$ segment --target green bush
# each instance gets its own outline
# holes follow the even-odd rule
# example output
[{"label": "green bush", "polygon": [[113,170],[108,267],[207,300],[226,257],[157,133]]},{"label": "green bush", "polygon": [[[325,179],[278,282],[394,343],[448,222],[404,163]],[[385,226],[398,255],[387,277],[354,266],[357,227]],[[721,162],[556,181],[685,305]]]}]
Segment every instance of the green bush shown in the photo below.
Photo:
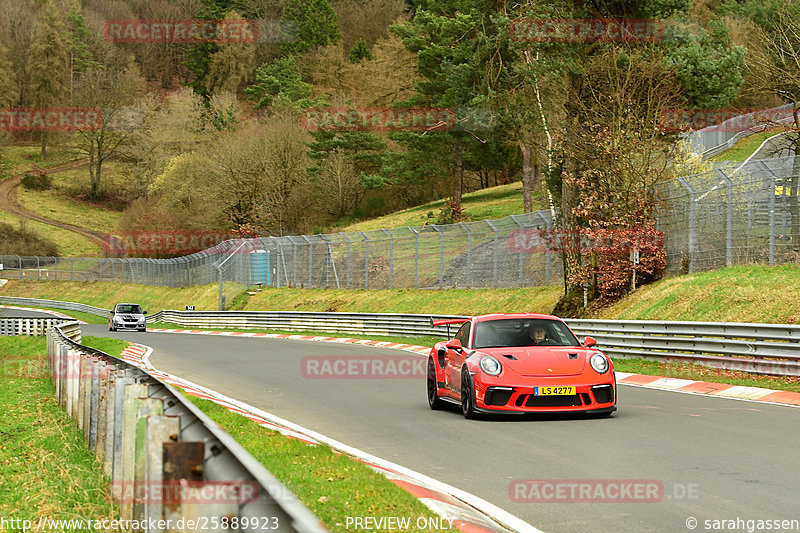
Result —
[{"label": "green bush", "polygon": [[35,174],[26,173],[21,180],[21,183],[24,188],[31,190],[48,190],[52,185],[52,180],[48,174],[44,173],[33,173]]}]

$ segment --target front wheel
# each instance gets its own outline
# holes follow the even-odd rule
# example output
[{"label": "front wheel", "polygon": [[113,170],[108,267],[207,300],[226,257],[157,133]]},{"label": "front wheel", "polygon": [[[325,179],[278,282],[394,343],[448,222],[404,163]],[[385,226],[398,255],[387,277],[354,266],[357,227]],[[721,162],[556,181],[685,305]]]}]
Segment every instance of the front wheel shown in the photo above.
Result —
[{"label": "front wheel", "polygon": [[439,398],[437,390],[437,383],[434,359],[429,357],[427,368],[427,377],[426,381],[427,389],[427,395],[429,407],[433,410],[441,410],[444,406],[444,402]]},{"label": "front wheel", "polygon": [[462,414],[467,419],[475,419],[477,415],[475,407],[474,389],[472,379],[467,368],[465,366],[462,370],[461,400]]}]

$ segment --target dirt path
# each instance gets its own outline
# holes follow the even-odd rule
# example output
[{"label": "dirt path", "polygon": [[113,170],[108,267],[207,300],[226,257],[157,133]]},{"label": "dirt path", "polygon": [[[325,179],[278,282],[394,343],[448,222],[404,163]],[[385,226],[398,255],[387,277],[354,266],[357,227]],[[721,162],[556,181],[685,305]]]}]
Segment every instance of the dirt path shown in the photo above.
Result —
[{"label": "dirt path", "polygon": [[[29,211],[19,204],[16,197],[16,189],[26,172],[22,172],[0,183],[0,210],[19,217],[27,218],[76,233],[90,240],[99,247],[101,251],[105,252],[107,239],[104,233],[95,231],[60,221],[48,218]],[[88,158],[83,158],[60,164],[41,168],[49,173],[82,167],[88,164]]]}]

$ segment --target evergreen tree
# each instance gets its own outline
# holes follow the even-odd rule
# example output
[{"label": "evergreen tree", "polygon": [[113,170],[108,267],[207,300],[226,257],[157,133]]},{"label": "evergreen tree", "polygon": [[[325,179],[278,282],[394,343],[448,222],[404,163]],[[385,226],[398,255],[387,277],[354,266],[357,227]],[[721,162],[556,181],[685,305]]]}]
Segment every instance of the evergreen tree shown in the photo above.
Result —
[{"label": "evergreen tree", "polygon": [[302,53],[314,47],[337,43],[341,37],[337,24],[337,17],[328,0],[288,0],[281,20],[284,26],[289,27],[294,38],[282,46],[284,52]]},{"label": "evergreen tree", "polygon": [[[59,19],[55,6],[48,3],[43,6],[37,31],[37,35],[30,54],[28,68],[30,72],[30,83],[32,102],[34,106],[39,107],[57,106],[63,104],[68,90],[68,82],[67,63],[68,49],[63,22]],[[44,160],[46,155],[47,131],[41,131],[41,156]]]},{"label": "evergreen tree", "polygon": [[17,102],[19,92],[13,67],[8,57],[6,48],[0,45],[0,107],[13,107]]}]

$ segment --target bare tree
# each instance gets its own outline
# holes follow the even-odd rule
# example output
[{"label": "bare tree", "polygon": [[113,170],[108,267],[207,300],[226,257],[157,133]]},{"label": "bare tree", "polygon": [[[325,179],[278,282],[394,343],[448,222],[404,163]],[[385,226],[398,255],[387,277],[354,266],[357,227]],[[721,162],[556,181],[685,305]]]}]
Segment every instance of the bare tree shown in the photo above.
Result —
[{"label": "bare tree", "polygon": [[133,66],[123,71],[115,71],[99,68],[94,69],[84,74],[77,85],[74,100],[78,106],[97,109],[103,115],[100,126],[78,130],[82,141],[79,148],[89,157],[89,173],[90,197],[99,198],[102,192],[102,167],[105,161],[116,153],[121,144],[129,139],[135,130],[141,126],[142,114],[132,105],[139,91],[139,78]]}]

